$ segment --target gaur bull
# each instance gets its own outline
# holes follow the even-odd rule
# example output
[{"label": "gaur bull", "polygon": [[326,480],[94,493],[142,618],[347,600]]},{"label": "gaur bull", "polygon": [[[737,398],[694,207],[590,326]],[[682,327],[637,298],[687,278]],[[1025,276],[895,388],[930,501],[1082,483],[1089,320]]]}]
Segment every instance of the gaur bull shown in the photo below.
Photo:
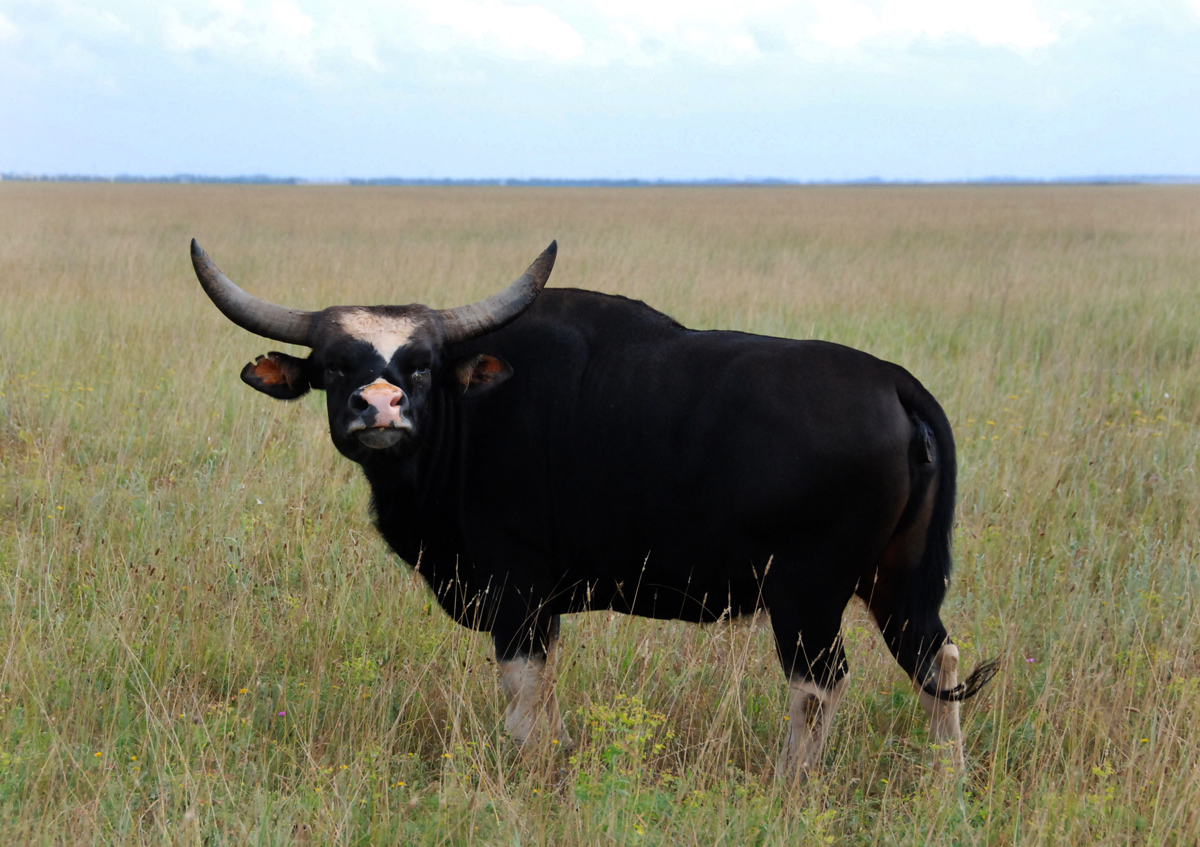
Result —
[{"label": "gaur bull", "polygon": [[950,577],[957,459],[950,424],[935,398],[903,368],[846,346],[725,331],[692,331],[639,301],[577,289],[543,289],[557,256],[553,242],[508,289],[478,303],[441,310],[422,305],[336,306],[309,313],[255,299],[224,276],[193,239],[192,260],[204,292],[234,324],[266,338],[312,348],[306,360],[271,351],[243,368],[242,380],[271,397],[290,401],[314,389],[325,390],[331,439],[340,453],[361,466],[371,488],[375,523],[390,547],[425,579],[443,609],[459,624],[492,634],[506,704],[505,727],[519,744],[547,738],[570,744],[553,689],[553,661],[561,614],[605,609],[654,618],[709,622],[766,608],[791,694],[782,769],[814,767],[845,688],[847,665],[840,634],[843,609],[855,594],[863,600],[930,717],[932,739],[961,767],[960,703],[978,692],[995,670],[986,662],[959,684],[959,655],[938,614]]}]

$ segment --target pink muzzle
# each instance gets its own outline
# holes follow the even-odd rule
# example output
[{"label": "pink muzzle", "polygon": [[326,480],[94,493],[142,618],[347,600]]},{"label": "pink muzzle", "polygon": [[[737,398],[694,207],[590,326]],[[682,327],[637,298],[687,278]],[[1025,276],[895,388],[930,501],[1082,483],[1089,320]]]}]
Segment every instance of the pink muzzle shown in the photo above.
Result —
[{"label": "pink muzzle", "polygon": [[364,418],[370,419],[372,410],[375,417],[369,422],[369,427],[407,427],[408,423],[404,418],[402,408],[404,393],[401,389],[383,380],[379,380],[361,389],[358,393],[362,400],[367,406],[362,413]]}]

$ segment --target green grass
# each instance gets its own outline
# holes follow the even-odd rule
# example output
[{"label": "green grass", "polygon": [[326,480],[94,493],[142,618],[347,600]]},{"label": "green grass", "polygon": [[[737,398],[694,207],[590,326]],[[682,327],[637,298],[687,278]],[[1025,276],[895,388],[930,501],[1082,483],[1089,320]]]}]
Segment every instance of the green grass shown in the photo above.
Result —
[{"label": "green grass", "polygon": [[[1125,844],[1195,844],[1200,838],[1200,483],[1199,479],[1200,189],[1163,187],[543,190],[0,184],[0,844]],[[700,627],[592,613],[565,621],[558,692],[577,750],[521,759],[502,731],[503,705],[486,639],[452,625],[369,527],[366,486],[329,445],[321,396],[283,405],[248,390],[236,377],[242,363],[276,345],[233,328],[201,294],[186,255],[193,234],[227,273],[254,293],[298,307],[389,302],[451,306],[498,290],[557,236],[561,255],[551,282],[641,297],[688,324],[837,340],[905,365],[939,397],[955,425],[961,458],[957,569],[943,613],[967,663],[1000,655],[1004,672],[963,711],[969,771],[960,785],[932,773],[923,713],[860,605],[845,615],[852,679],[819,774],[797,789],[774,781],[787,697],[763,621]]]}]

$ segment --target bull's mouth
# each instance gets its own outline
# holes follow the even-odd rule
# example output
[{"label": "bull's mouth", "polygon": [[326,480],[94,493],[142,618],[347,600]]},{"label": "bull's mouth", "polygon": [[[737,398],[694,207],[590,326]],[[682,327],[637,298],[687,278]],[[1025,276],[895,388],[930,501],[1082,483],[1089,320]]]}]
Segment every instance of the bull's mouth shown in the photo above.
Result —
[{"label": "bull's mouth", "polygon": [[413,432],[410,424],[403,426],[380,426],[365,428],[353,428],[349,434],[355,437],[360,444],[371,449],[385,449],[395,445]]}]

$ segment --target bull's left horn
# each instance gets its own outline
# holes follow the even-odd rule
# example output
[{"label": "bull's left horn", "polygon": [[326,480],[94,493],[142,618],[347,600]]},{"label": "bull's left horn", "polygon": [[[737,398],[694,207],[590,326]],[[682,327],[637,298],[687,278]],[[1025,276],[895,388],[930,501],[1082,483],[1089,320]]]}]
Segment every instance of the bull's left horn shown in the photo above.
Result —
[{"label": "bull's left horn", "polygon": [[282,307],[250,295],[222,274],[194,238],[191,243],[191,257],[198,279],[207,294],[221,312],[234,323],[247,330],[273,340],[311,347],[309,336],[315,313]]},{"label": "bull's left horn", "polygon": [[438,313],[443,322],[447,340],[453,342],[468,340],[484,333],[498,329],[515,319],[531,304],[544,287],[554,265],[557,251],[557,242],[553,241],[529,267],[524,274],[504,290],[484,300],[458,308],[439,310]]}]

